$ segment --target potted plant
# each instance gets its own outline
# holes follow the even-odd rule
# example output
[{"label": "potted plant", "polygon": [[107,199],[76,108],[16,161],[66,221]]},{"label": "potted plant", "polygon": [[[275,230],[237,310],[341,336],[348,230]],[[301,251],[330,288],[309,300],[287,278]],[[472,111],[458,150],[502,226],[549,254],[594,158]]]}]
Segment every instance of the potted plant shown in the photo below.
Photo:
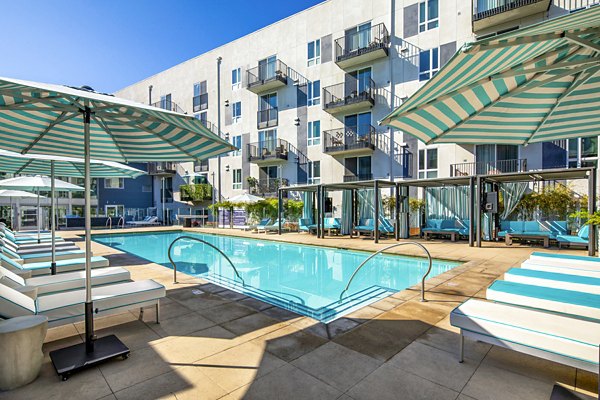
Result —
[{"label": "potted plant", "polygon": [[254,177],[250,176],[246,178],[248,184],[249,190],[251,194],[255,194],[256,193],[256,189],[258,185],[258,179]]}]

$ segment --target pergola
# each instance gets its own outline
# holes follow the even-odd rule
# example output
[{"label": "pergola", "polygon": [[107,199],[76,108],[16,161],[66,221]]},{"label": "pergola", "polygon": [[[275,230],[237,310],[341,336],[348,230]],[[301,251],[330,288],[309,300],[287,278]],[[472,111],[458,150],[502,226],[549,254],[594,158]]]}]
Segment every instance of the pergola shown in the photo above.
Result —
[{"label": "pergola", "polygon": [[[596,189],[596,180],[597,172],[594,167],[587,168],[568,168],[533,171],[439,178],[405,180],[394,182],[387,180],[378,180],[290,186],[279,188],[279,217],[283,210],[283,192],[295,191],[312,193],[316,197],[317,211],[317,237],[324,238],[324,205],[326,193],[330,191],[352,190],[352,215],[353,225],[356,221],[355,209],[356,189],[374,189],[375,194],[374,215],[379,216],[379,188],[394,188],[396,204],[395,221],[395,240],[409,238],[408,220],[408,213],[409,187],[424,188],[451,186],[469,186],[469,246],[481,247],[482,237],[482,207],[476,204],[482,204],[486,184],[498,184],[516,182],[536,182],[564,180],[586,179],[588,183],[588,212],[592,215],[596,210],[595,199],[597,194]],[[595,254],[595,232],[591,228],[589,236],[588,250],[590,255]],[[374,238],[376,244],[379,240],[379,219],[375,217]],[[278,230],[281,235],[281,223]]]}]

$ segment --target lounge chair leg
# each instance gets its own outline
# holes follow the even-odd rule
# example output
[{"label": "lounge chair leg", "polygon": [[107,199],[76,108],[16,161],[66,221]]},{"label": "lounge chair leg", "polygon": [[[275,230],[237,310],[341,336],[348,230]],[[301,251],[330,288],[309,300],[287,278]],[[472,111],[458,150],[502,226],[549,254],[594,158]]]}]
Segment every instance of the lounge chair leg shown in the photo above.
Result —
[{"label": "lounge chair leg", "polygon": [[140,307],[139,315],[138,319],[141,321],[143,321],[143,317],[144,313],[143,307]]},{"label": "lounge chair leg", "polygon": [[464,359],[464,336],[461,331],[460,339],[459,356],[459,363],[463,363]]},{"label": "lounge chair leg", "polygon": [[159,317],[159,302],[157,301],[155,308],[156,306],[156,324],[160,324]]}]

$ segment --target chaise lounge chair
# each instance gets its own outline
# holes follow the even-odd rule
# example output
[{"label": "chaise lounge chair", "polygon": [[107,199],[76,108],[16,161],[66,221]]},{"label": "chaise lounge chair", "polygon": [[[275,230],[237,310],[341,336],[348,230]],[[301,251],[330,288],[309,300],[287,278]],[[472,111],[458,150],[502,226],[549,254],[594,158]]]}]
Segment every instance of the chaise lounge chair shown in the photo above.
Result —
[{"label": "chaise lounge chair", "polygon": [[[48,317],[48,327],[60,326],[80,321],[84,319],[85,290],[76,290],[32,298],[6,285],[0,284],[0,317],[4,319],[30,315],[43,315]],[[92,295],[96,316],[103,316],[116,314],[130,310],[152,306],[156,307],[157,324],[159,313],[159,300],[167,295],[164,286],[152,280],[142,280],[92,288]]]},{"label": "chaise lounge chair", "polygon": [[272,232],[277,232],[279,229],[279,221],[281,220],[281,226],[282,230],[288,230],[289,232],[289,228],[285,228],[286,218],[281,218],[283,219],[273,221],[273,224],[267,225],[264,228],[265,233]]},{"label": "chaise lounge chair", "polygon": [[266,226],[267,226],[271,223],[271,219],[269,218],[264,218],[256,225],[251,226],[250,228],[256,232],[263,231],[264,231]]},{"label": "chaise lounge chair", "polygon": [[589,241],[589,225],[584,225],[578,231],[577,235],[557,235],[556,238],[560,249],[564,245],[573,246],[582,246],[587,248]]},{"label": "chaise lounge chair", "polygon": [[[38,262],[51,261],[52,255],[50,251],[46,251],[38,253],[19,254],[6,247],[0,247],[0,252],[5,254],[20,262],[27,263],[33,263]],[[57,250],[55,254],[55,260],[63,260],[67,259],[80,258],[85,256],[85,252],[82,250]]]},{"label": "chaise lounge chair", "polygon": [[131,221],[127,222],[127,225],[134,226],[150,226],[161,225],[157,216],[147,216],[141,221]]},{"label": "chaise lounge chair", "polygon": [[[51,262],[49,261],[28,263],[22,264],[4,254],[0,253],[0,265],[19,274],[26,273],[31,273],[32,276],[45,275],[50,274],[51,270]],[[57,260],[56,263],[56,268],[58,273],[83,270],[85,269],[85,258],[71,258],[73,259]],[[99,256],[91,257],[91,268],[101,268],[109,266],[109,262],[106,258]]]},{"label": "chaise lounge chair", "polygon": [[[52,247],[51,242],[45,243],[41,243],[23,244],[19,245],[5,239],[0,239],[0,246],[8,248],[12,250],[13,252],[21,254],[26,254],[38,252],[47,252],[51,251]],[[67,241],[60,241],[55,243],[55,247],[57,251],[74,250],[80,250],[73,242]]]},{"label": "chaise lounge chair", "polygon": [[589,277],[570,274],[564,269],[562,273],[519,268],[510,268],[504,275],[504,281],[560,289],[597,294],[600,294],[600,273],[598,277]]},{"label": "chaise lounge chair", "polygon": [[308,219],[303,218],[299,219],[299,232],[311,232],[311,230],[316,229],[316,225],[313,224],[311,219]]},{"label": "chaise lounge chair", "polygon": [[[49,294],[74,290],[85,289],[85,271],[77,271],[58,274],[26,278],[3,267],[0,267],[0,283],[24,293],[32,290],[39,295]],[[92,270],[92,286],[100,286],[131,281],[130,274],[128,270],[118,267],[108,267],[106,268],[97,268]]]},{"label": "chaise lounge chair", "polygon": [[461,340],[459,359],[462,363],[464,350],[464,337],[503,347],[591,372],[598,373],[599,361],[600,325],[596,322],[504,304],[500,304],[471,299],[454,309],[450,315],[451,325],[460,328]]}]

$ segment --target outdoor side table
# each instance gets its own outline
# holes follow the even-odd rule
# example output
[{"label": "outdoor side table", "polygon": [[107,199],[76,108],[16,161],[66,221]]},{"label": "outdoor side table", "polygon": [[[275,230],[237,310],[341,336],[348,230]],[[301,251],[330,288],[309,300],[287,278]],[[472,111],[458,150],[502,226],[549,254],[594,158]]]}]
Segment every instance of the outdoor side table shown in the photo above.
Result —
[{"label": "outdoor side table", "polygon": [[36,379],[39,373],[43,359],[42,345],[47,331],[47,317],[43,316],[24,316],[13,318],[0,322],[0,390],[9,390],[17,388],[27,384]]}]

